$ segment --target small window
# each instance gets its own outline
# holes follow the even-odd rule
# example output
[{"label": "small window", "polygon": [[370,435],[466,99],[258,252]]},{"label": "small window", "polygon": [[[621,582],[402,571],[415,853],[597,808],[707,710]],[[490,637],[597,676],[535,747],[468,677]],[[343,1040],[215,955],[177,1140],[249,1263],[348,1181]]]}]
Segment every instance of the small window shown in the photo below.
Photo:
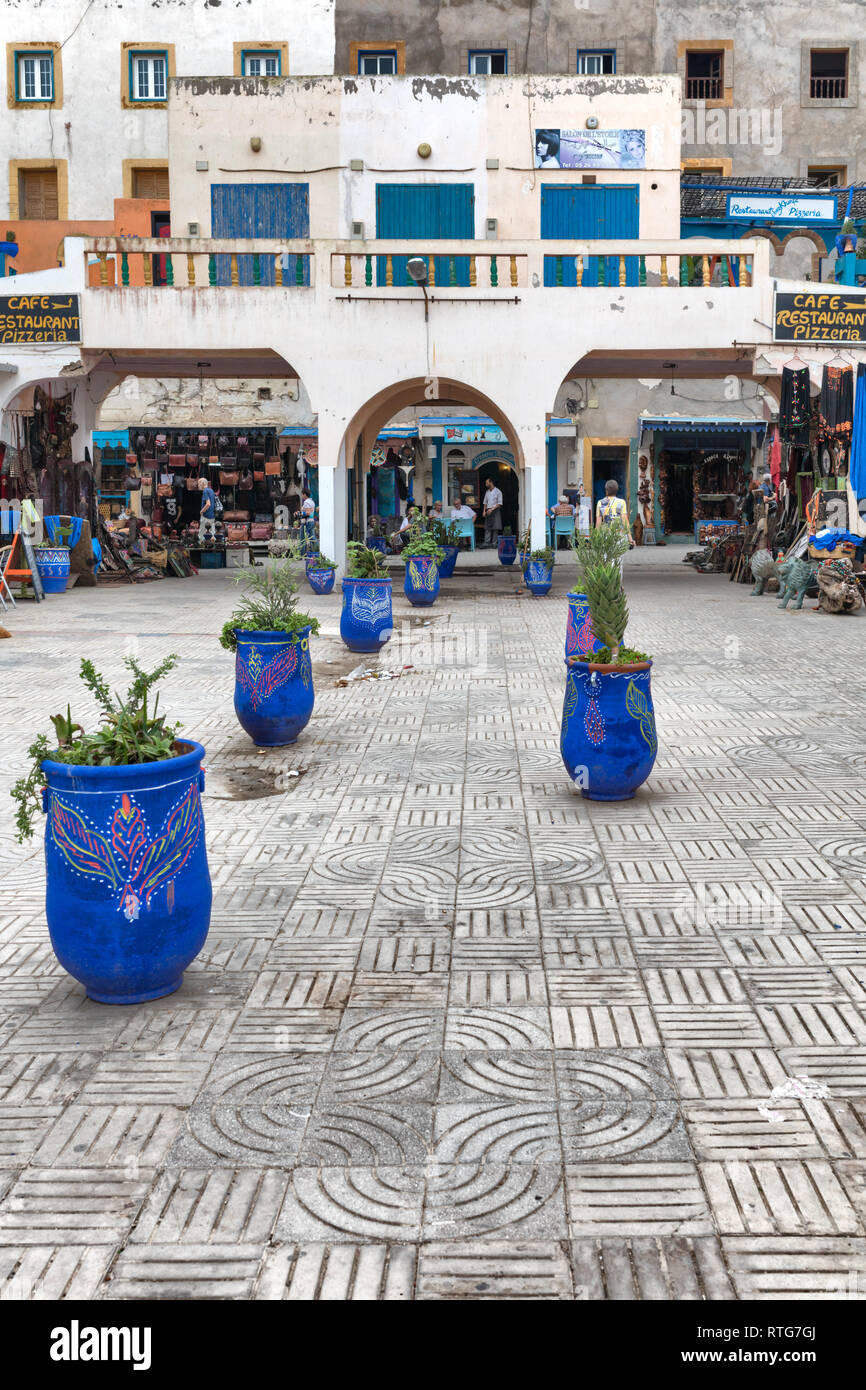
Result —
[{"label": "small window", "polygon": [[28,51],[16,54],[16,67],[17,85],[16,98],[18,102],[54,102],[53,52]]},{"label": "small window", "polygon": [[615,50],[578,50],[577,59],[577,72],[582,75],[601,75],[614,74],[616,70],[616,57]]},{"label": "small window", "polygon": [[244,52],[243,56],[242,75],[256,77],[272,77],[281,75],[281,56],[279,51],[266,51]]},{"label": "small window", "polygon": [[167,168],[146,168],[133,169],[132,186],[132,197],[137,198],[143,198],[168,202],[169,198],[169,174]]},{"label": "small window", "polygon": [[832,166],[808,166],[808,179],[819,187],[831,188],[842,187],[847,183],[847,166]]},{"label": "small window", "polygon": [[723,88],[724,55],[723,51],[689,50],[686,55],[686,73],[685,94],[686,100],[722,100],[724,95]]},{"label": "small window", "polygon": [[21,170],[19,174],[19,211],[21,219],[53,221],[58,220],[59,210],[57,169],[53,168]]},{"label": "small window", "polygon": [[395,50],[359,50],[358,57],[358,73],[364,75],[395,75],[397,71],[397,54]]},{"label": "small window", "polygon": [[502,75],[507,74],[507,50],[470,50],[468,72],[473,75]]},{"label": "small window", "polygon": [[810,56],[810,95],[812,99],[833,101],[848,98],[848,50],[813,50]]},{"label": "small window", "polygon": [[163,102],[167,97],[167,81],[168,69],[167,54],[163,52],[157,53],[133,52],[130,56],[131,73],[130,88],[132,101]]}]

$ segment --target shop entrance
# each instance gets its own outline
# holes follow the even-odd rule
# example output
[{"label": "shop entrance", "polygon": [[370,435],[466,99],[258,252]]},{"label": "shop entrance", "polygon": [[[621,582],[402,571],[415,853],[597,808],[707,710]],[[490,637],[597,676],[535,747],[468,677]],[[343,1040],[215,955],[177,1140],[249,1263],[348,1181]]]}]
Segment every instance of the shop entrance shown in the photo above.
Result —
[{"label": "shop entrance", "polygon": [[673,458],[669,465],[669,498],[668,529],[675,533],[691,533],[693,526],[694,488],[694,467],[689,458]]},{"label": "shop entrance", "polygon": [[489,459],[477,468],[478,522],[482,522],[483,499],[486,488],[486,478],[491,478],[495,486],[499,488],[503,496],[502,519],[503,531],[510,530],[512,535],[519,535],[519,483],[517,474],[514,469],[504,462]]},{"label": "shop entrance", "polygon": [[592,512],[594,517],[597,503],[605,497],[605,484],[610,480],[615,480],[618,484],[618,496],[628,501],[627,476],[629,453],[629,446],[602,446],[594,445],[592,452]]}]

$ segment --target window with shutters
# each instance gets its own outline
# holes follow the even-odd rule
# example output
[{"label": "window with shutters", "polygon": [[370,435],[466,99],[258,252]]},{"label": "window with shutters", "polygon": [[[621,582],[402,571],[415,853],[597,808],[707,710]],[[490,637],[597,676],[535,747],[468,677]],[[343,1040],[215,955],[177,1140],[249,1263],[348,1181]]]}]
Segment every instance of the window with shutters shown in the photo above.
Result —
[{"label": "window with shutters", "polygon": [[138,198],[169,201],[169,175],[168,168],[143,168],[133,168],[132,185],[132,196]]},{"label": "window with shutters", "polygon": [[57,220],[59,215],[58,183],[57,170],[53,168],[44,169],[27,169],[19,171],[19,215],[22,219],[33,220]]}]

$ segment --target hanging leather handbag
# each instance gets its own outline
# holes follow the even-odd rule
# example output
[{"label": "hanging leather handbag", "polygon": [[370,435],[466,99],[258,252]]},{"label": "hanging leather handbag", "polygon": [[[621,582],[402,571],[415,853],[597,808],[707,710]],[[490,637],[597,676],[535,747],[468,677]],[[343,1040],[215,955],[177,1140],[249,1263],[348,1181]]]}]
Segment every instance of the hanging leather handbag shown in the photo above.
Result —
[{"label": "hanging leather handbag", "polygon": [[142,459],[142,468],[151,471],[157,471],[157,461],[155,456],[151,455],[145,455]]},{"label": "hanging leather handbag", "polygon": [[171,484],[159,483],[156,490],[157,497],[169,497],[173,495],[173,487]]},{"label": "hanging leather handbag", "polygon": [[197,441],[199,453],[208,453],[209,439],[207,434],[198,434]]},{"label": "hanging leather handbag", "polygon": [[249,524],[229,523],[226,526],[226,536],[228,543],[243,542],[248,541],[250,528]]},{"label": "hanging leather handbag", "polygon": [[250,490],[254,485],[254,477],[251,469],[245,469],[240,474],[238,485],[241,490]]},{"label": "hanging leather handbag", "polygon": [[174,470],[180,470],[185,466],[186,456],[183,452],[179,454],[169,454],[168,459],[169,467]]},{"label": "hanging leather handbag", "polygon": [[196,492],[200,490],[198,478],[188,477],[185,482],[185,489],[189,492]]},{"label": "hanging leather handbag", "polygon": [[186,465],[197,465],[199,461],[198,454],[189,452],[185,456]]},{"label": "hanging leather handbag", "polygon": [[141,477],[137,475],[126,474],[123,479],[123,485],[124,489],[131,492],[141,490]]},{"label": "hanging leather handbag", "polygon": [[253,522],[250,527],[250,539],[254,541],[263,541],[270,540],[273,535],[274,527],[272,523],[265,523]]},{"label": "hanging leather handbag", "polygon": [[264,482],[265,477],[265,473],[263,469],[255,469],[253,473],[254,483]]},{"label": "hanging leather handbag", "polygon": [[279,458],[270,459],[265,462],[265,474],[269,476],[279,476],[281,472],[281,462]]},{"label": "hanging leather handbag", "polygon": [[239,473],[235,470],[225,469],[221,468],[219,474],[220,487],[234,487],[238,485]]},{"label": "hanging leather handbag", "polygon": [[138,465],[138,455],[134,452],[127,452],[125,456],[125,461],[128,466],[133,467]]},{"label": "hanging leather handbag", "polygon": [[235,453],[231,452],[220,453],[220,467],[226,469],[233,469],[237,467],[237,459]]}]

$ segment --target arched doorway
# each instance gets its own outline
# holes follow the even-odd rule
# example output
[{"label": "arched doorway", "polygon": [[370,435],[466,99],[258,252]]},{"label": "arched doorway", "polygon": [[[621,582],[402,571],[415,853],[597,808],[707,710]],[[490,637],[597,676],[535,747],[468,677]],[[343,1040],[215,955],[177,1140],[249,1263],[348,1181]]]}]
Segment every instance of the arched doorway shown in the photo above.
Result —
[{"label": "arched doorway", "polygon": [[490,478],[503,495],[502,519],[504,531],[509,531],[516,536],[519,532],[519,507],[520,493],[518,476],[513,467],[502,460],[489,459],[481,463],[477,470],[479,490],[479,518],[486,484],[486,480]]}]

